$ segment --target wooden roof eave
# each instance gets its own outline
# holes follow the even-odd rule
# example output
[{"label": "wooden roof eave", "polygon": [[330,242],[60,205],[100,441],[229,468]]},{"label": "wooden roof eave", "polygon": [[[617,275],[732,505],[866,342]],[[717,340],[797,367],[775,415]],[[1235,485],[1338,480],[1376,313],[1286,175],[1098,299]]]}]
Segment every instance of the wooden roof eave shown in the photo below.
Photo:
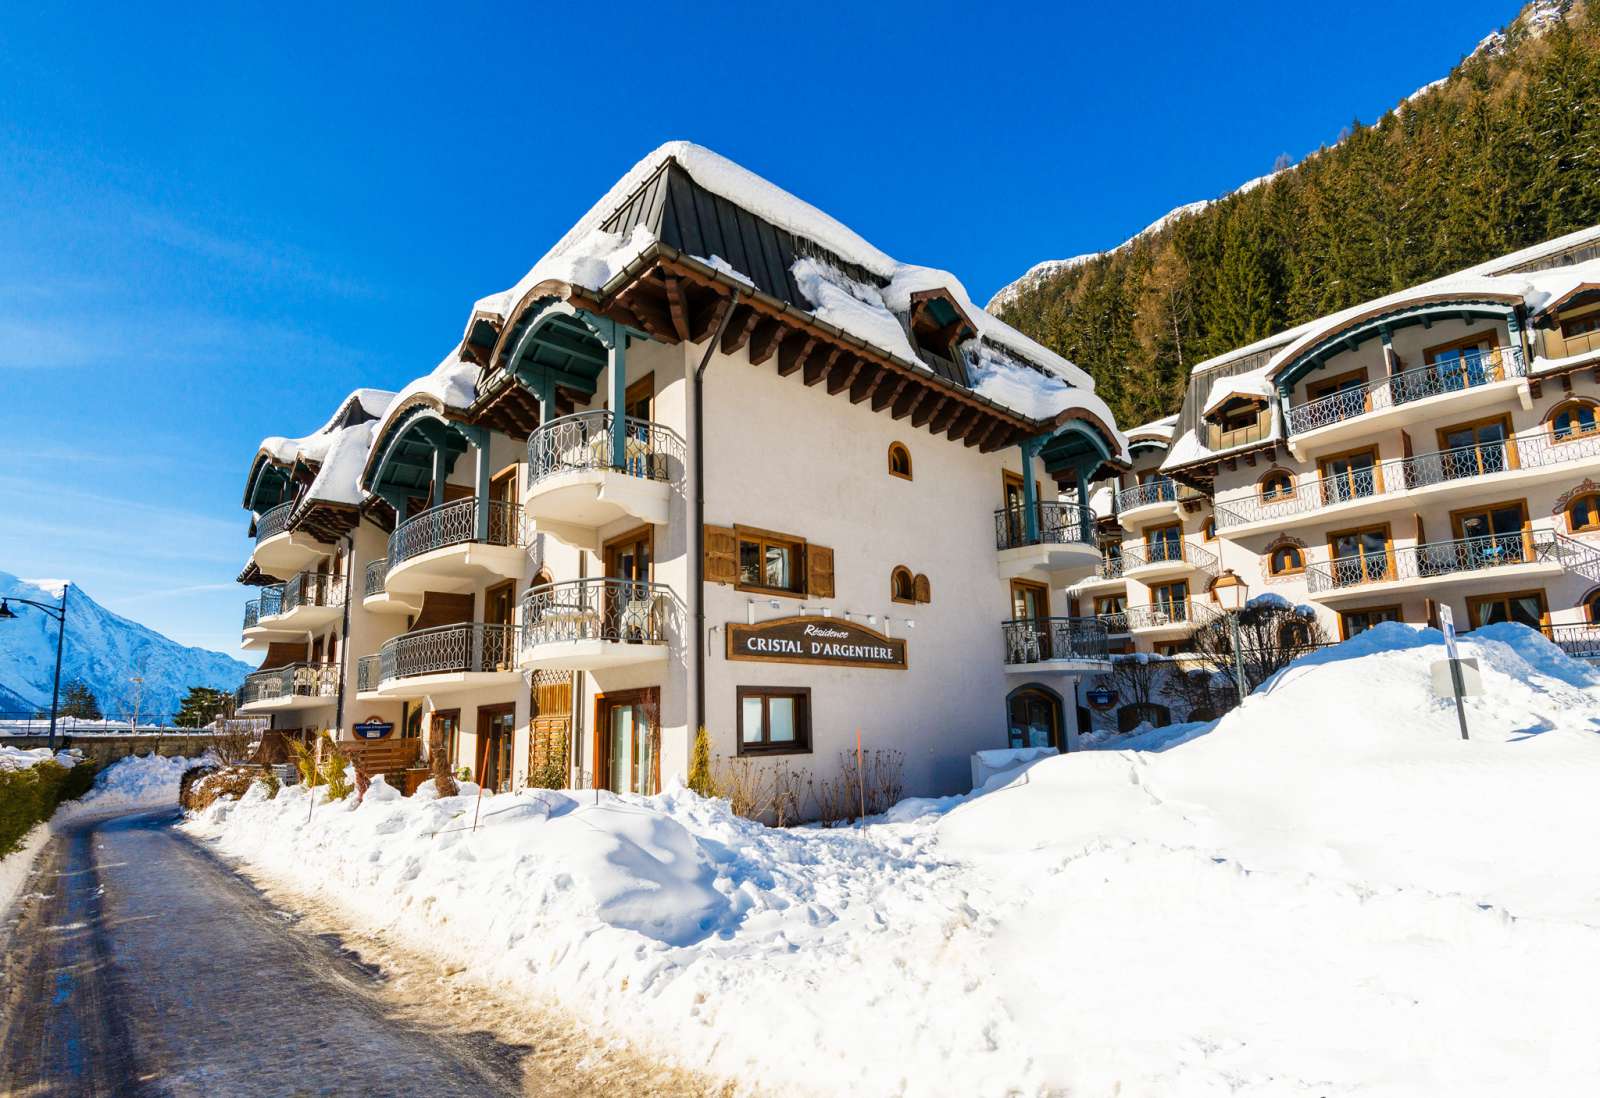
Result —
[{"label": "wooden roof eave", "polygon": [[391,427],[408,412],[418,407],[427,407],[442,419],[450,422],[471,425],[469,411],[453,409],[431,394],[419,392],[414,394],[400,405],[389,410],[390,414],[377,423],[373,433],[373,445],[369,447],[357,485],[366,486],[373,471],[373,463],[381,453],[378,443],[382,441]]}]

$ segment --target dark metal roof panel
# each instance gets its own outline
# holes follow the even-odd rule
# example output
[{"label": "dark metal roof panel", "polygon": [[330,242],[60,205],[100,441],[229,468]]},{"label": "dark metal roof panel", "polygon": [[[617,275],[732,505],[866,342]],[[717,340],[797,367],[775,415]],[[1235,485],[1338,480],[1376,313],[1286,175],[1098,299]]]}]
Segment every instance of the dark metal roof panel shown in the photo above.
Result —
[{"label": "dark metal roof panel", "polygon": [[1201,409],[1216,379],[1234,377],[1262,367],[1281,347],[1275,346],[1246,355],[1200,373],[1191,375],[1173,435],[1174,442],[1186,433],[1196,431],[1201,421]]}]

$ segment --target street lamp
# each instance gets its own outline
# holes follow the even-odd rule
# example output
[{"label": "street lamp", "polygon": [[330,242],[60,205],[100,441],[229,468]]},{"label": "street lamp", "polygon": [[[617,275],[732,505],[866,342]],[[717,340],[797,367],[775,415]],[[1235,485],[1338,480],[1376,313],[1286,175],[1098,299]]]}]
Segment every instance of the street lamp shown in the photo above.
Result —
[{"label": "street lamp", "polygon": [[56,746],[57,713],[59,702],[60,679],[64,641],[64,628],[67,606],[67,595],[71,584],[63,583],[59,606],[13,596],[0,598],[0,621],[15,620],[18,616],[8,605],[13,602],[39,609],[58,623],[58,633],[48,746],[53,754]]},{"label": "street lamp", "polygon": [[1240,619],[1248,604],[1248,584],[1229,568],[1214,582],[1212,590],[1214,595],[1229,619],[1234,659],[1236,684],[1240,706],[1244,704],[1246,694],[1239,627]]}]

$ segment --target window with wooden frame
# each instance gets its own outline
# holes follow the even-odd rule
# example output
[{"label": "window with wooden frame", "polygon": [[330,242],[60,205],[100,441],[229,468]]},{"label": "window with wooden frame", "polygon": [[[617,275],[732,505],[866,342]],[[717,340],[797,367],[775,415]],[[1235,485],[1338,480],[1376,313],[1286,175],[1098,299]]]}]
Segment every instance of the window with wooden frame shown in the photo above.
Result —
[{"label": "window with wooden frame", "polygon": [[1187,620],[1189,593],[1189,587],[1186,579],[1156,586],[1151,588],[1151,606],[1163,611],[1173,620]]},{"label": "window with wooden frame", "polygon": [[1499,340],[1496,331],[1489,330],[1472,334],[1457,340],[1424,349],[1423,358],[1432,375],[1457,387],[1477,385],[1501,379],[1498,351]]},{"label": "window with wooden frame", "polygon": [[738,731],[737,754],[746,755],[809,753],[811,749],[811,690],[807,687],[738,686],[736,690]]},{"label": "window with wooden frame", "polygon": [[1216,521],[1214,516],[1208,516],[1202,524],[1201,532],[1203,540],[1208,541],[1215,541],[1217,536],[1216,527]]},{"label": "window with wooden frame", "polygon": [[624,413],[627,417],[644,422],[650,422],[653,418],[654,384],[653,371],[627,385],[624,396]]},{"label": "window with wooden frame", "polygon": [[1558,323],[1564,340],[1600,332],[1600,309],[1575,316],[1563,316]]},{"label": "window with wooden frame", "polygon": [[1378,463],[1378,450],[1372,446],[1322,458],[1318,465],[1323,505],[1328,505],[1381,494],[1383,489],[1381,468]]},{"label": "window with wooden frame", "polygon": [[1386,524],[1329,534],[1329,553],[1331,573],[1334,585],[1339,586],[1378,582],[1394,578],[1395,574],[1390,527]]},{"label": "window with wooden frame", "polygon": [[1344,392],[1359,389],[1367,383],[1368,377],[1366,369],[1360,368],[1315,381],[1308,381],[1306,388],[1307,401],[1315,401]]},{"label": "window with wooden frame", "polygon": [[1532,562],[1533,556],[1526,500],[1515,500],[1500,503],[1477,506],[1451,512],[1450,518],[1456,539],[1470,544],[1462,547],[1462,552],[1471,554],[1472,562],[1501,563],[1515,561]]},{"label": "window with wooden frame", "polygon": [[1050,617],[1049,598],[1049,589],[1045,584],[1030,580],[1012,579],[1010,586],[1012,605],[1012,619],[1020,621],[1041,620]]},{"label": "window with wooden frame", "polygon": [[1147,528],[1144,534],[1148,563],[1181,561],[1185,559],[1181,523],[1173,523],[1154,527]]},{"label": "window with wooden frame", "polygon": [[1288,472],[1281,469],[1274,469],[1266,473],[1258,483],[1258,493],[1262,501],[1266,503],[1281,502],[1293,498],[1295,494],[1294,477]]},{"label": "window with wooden frame", "polygon": [[1467,597],[1467,605],[1469,628],[1475,629],[1494,624],[1512,622],[1543,631],[1548,627],[1548,610],[1543,589],[1522,592],[1502,593]]},{"label": "window with wooden frame", "polygon": [[891,600],[898,603],[913,604],[917,601],[915,595],[915,582],[913,573],[906,567],[902,565],[895,567],[891,573]]},{"label": "window with wooden frame", "polygon": [[1600,433],[1600,419],[1595,402],[1584,399],[1571,399],[1557,405],[1547,417],[1553,441],[1559,443],[1590,436]]},{"label": "window with wooden frame", "polygon": [[1360,608],[1342,611],[1339,616],[1340,640],[1348,640],[1380,623],[1402,621],[1401,608],[1396,605],[1387,606]]},{"label": "window with wooden frame", "polygon": [[1125,593],[1095,597],[1094,606],[1096,615],[1117,614],[1125,613],[1127,608],[1127,599]]},{"label": "window with wooden frame", "polygon": [[710,582],[732,583],[737,589],[775,595],[829,598],[834,596],[833,550],[791,535],[745,526],[727,528],[707,526],[705,533],[705,579]]},{"label": "window with wooden frame", "polygon": [[457,764],[461,723],[459,708],[446,710],[435,710],[429,717],[429,750],[435,742],[440,745],[447,766],[453,771]]},{"label": "window with wooden frame", "polygon": [[1438,429],[1437,434],[1438,447],[1445,455],[1441,472],[1445,480],[1496,473],[1519,467],[1509,416],[1498,415]]},{"label": "window with wooden frame", "polygon": [[1297,546],[1291,544],[1275,547],[1269,555],[1268,568],[1271,575],[1278,576],[1302,573],[1305,568],[1304,552]]},{"label": "window with wooden frame", "polygon": [[1600,625],[1600,587],[1585,596],[1581,604],[1583,608],[1586,622],[1593,625]]},{"label": "window with wooden frame", "polygon": [[909,481],[913,479],[913,469],[911,456],[907,447],[902,443],[897,441],[891,443],[888,449],[887,460],[889,474]]},{"label": "window with wooden frame", "polygon": [[1600,531],[1600,493],[1592,492],[1575,497],[1569,501],[1566,508],[1566,514],[1569,531],[1574,533]]}]

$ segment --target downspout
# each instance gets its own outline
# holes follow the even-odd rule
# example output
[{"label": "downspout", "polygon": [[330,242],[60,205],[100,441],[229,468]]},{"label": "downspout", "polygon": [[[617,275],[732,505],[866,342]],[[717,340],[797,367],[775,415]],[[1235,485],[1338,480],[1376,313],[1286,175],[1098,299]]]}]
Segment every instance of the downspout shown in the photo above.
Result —
[{"label": "downspout", "polygon": [[340,658],[339,675],[336,696],[336,715],[333,739],[337,741],[342,730],[347,676],[346,669],[349,659],[351,646],[349,642],[350,612],[350,603],[353,590],[354,528],[345,537],[345,551],[344,560],[345,568],[344,583],[346,588],[342,612],[340,638]]},{"label": "downspout", "polygon": [[705,604],[703,567],[704,541],[704,502],[703,375],[741,299],[741,290],[735,289],[729,304],[710,339],[692,379],[693,437],[690,453],[693,497],[692,518],[692,548],[689,567],[693,628],[693,650],[694,686],[691,698],[693,706],[688,724],[692,743],[704,721],[706,702]]}]

